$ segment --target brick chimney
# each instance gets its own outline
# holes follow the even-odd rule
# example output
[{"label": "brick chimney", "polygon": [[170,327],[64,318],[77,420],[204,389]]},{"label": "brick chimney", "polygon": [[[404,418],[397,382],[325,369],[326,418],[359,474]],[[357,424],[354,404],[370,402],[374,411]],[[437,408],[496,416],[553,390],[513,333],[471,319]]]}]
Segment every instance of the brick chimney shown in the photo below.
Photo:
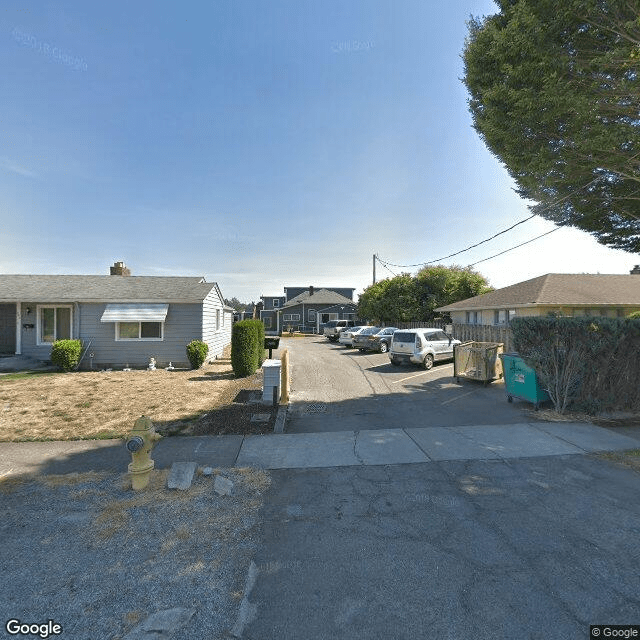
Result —
[{"label": "brick chimney", "polygon": [[309,296],[313,296],[314,294],[314,286],[309,286]]},{"label": "brick chimney", "polygon": [[125,266],[124,262],[120,261],[121,262],[114,262],[114,265],[110,267],[110,275],[130,276],[132,271]]},{"label": "brick chimney", "polygon": [[630,272],[630,274],[635,275],[640,275],[640,265],[635,265],[633,269]]}]

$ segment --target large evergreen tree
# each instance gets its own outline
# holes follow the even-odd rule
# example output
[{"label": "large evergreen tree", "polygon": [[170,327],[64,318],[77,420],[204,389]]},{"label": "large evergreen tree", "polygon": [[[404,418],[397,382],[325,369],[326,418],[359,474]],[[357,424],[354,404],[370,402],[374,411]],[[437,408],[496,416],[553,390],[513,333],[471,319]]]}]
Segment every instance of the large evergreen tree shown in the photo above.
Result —
[{"label": "large evergreen tree", "polygon": [[518,185],[520,195],[537,202],[532,211],[558,224],[577,227],[594,235],[601,244],[640,253],[640,97],[638,71],[640,60],[640,2],[632,0],[496,0],[500,13],[483,19],[471,19],[464,53],[465,73],[464,81],[470,94],[469,104],[475,127],[489,148],[504,164]]}]

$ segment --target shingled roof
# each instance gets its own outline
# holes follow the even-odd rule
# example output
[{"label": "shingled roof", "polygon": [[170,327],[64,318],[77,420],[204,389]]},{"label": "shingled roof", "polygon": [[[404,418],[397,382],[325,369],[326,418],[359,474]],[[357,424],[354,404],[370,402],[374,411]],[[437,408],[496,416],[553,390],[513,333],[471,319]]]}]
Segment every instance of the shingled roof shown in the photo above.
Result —
[{"label": "shingled roof", "polygon": [[19,301],[44,303],[73,302],[172,302],[195,303],[202,302],[214,287],[219,290],[216,283],[206,283],[203,277],[176,277],[97,275],[0,275],[0,302],[15,302]]},{"label": "shingled roof", "polygon": [[326,289],[319,289],[312,294],[311,296],[309,291],[306,291],[293,298],[281,307],[283,309],[290,307],[299,305],[303,303],[309,303],[327,305],[342,305],[340,304],[356,306],[355,305],[354,301],[333,291]]},{"label": "shingled roof", "polygon": [[618,306],[640,306],[640,275],[592,274],[548,274],[487,293],[438,308],[437,311],[446,311],[485,309],[498,309],[540,305],[585,306],[613,305]]}]

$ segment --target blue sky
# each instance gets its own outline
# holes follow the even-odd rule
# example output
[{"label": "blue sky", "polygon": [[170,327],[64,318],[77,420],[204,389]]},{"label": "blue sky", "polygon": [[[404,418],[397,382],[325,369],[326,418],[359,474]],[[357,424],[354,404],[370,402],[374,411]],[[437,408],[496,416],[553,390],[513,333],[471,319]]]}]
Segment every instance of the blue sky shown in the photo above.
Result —
[{"label": "blue sky", "polygon": [[[123,259],[135,275],[201,275],[218,282],[225,296],[249,300],[280,293],[283,286],[352,286],[359,292],[371,283],[373,253],[401,265],[434,260],[479,241],[528,216],[527,206],[513,191],[513,184],[501,163],[488,152],[472,128],[460,60],[469,16],[496,12],[490,0],[458,0],[448,3],[425,0],[224,0],[202,3],[127,2],[36,2],[29,8],[11,0],[0,11],[0,273],[64,273],[107,274],[111,263]],[[640,256],[604,248],[584,232],[565,229],[476,267],[496,288],[549,272],[627,273]],[[536,218],[495,240],[443,264],[471,264],[554,228],[552,224]],[[379,265],[378,278],[392,275]]]}]

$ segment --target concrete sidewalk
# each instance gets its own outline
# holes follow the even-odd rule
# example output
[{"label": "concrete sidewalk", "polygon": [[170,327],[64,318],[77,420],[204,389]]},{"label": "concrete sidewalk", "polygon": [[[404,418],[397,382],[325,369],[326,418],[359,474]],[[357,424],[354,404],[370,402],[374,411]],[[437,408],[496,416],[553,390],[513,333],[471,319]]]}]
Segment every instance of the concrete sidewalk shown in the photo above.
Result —
[{"label": "concrete sidewalk", "polygon": [[[640,428],[637,439],[586,423],[519,423],[521,424],[447,427],[402,428],[318,433],[181,437],[164,438],[152,451],[157,468],[166,468],[176,461],[190,461],[215,467],[250,466],[268,469],[322,468],[327,467],[383,465],[437,461],[507,459],[577,454],[640,448]],[[89,471],[126,471],[130,459],[121,440],[89,441],[0,443],[0,475],[31,473],[53,474]]]}]

